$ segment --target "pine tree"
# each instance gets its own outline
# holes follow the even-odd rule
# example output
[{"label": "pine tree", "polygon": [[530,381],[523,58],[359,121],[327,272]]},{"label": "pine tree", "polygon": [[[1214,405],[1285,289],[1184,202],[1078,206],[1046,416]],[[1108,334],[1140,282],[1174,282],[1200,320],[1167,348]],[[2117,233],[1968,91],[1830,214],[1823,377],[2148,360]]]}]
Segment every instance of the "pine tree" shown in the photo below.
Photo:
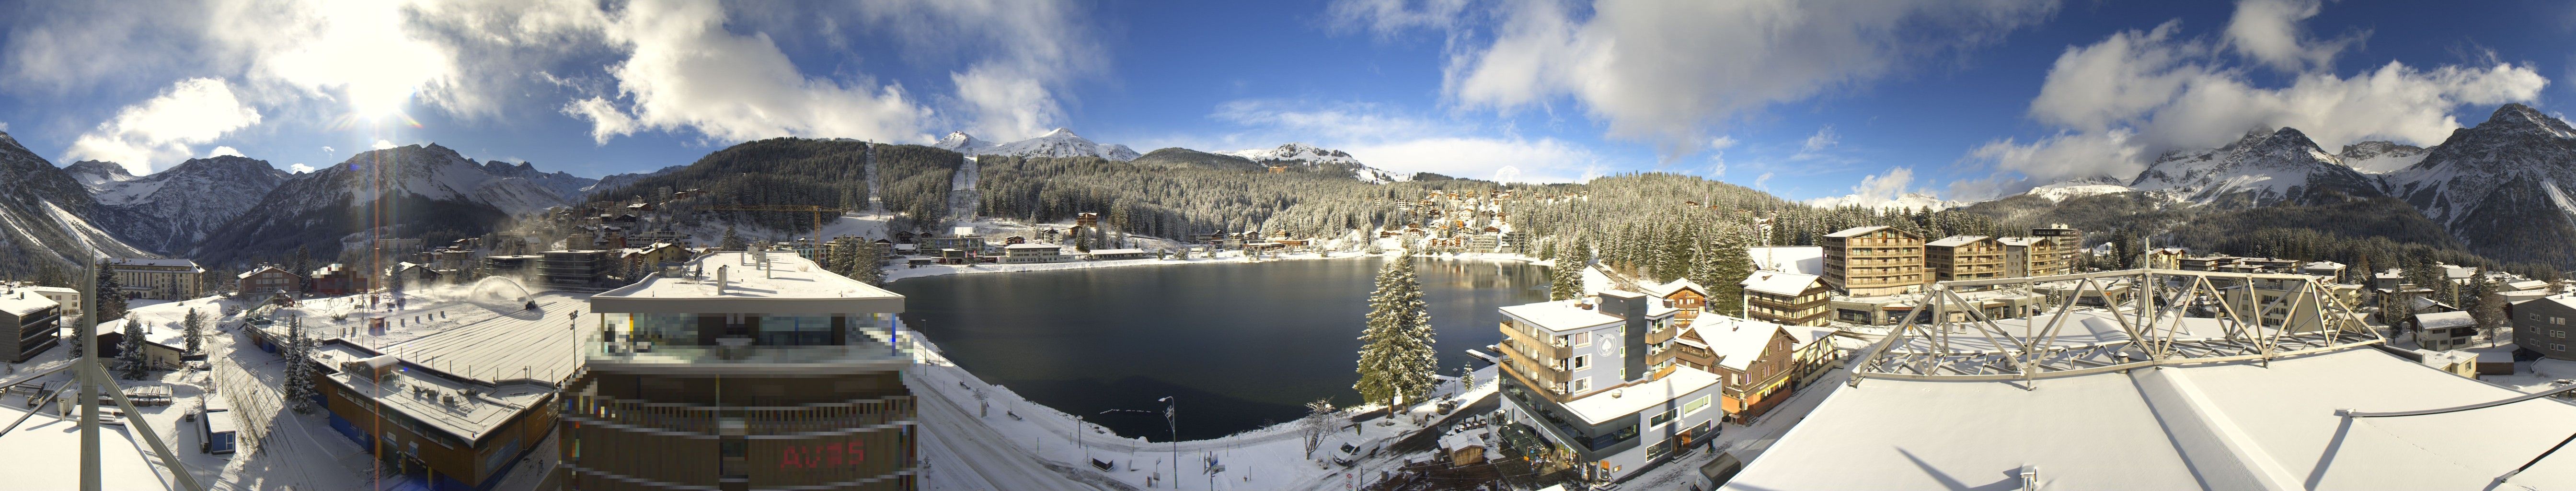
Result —
[{"label": "pine tree", "polygon": [[1710,271],[1711,282],[1700,284],[1709,291],[1708,296],[1702,310],[1723,315],[1744,315],[1744,309],[1741,282],[1752,274],[1752,261],[1748,255],[1745,237],[1735,230],[1719,233],[1719,240],[1713,241],[1716,245],[1709,253],[1715,257],[1706,262]]},{"label": "pine tree", "polygon": [[199,353],[202,348],[205,324],[205,319],[197,309],[191,309],[183,319],[182,326],[186,353],[191,354]]},{"label": "pine tree", "polygon": [[125,316],[128,304],[122,292],[122,286],[118,281],[112,268],[106,263],[101,263],[98,270],[96,290],[92,293],[97,300],[98,319],[111,319]]},{"label": "pine tree", "polygon": [[723,250],[728,251],[742,251],[747,248],[747,244],[737,233],[733,225],[728,224],[720,241],[719,247]]},{"label": "pine tree", "polygon": [[300,318],[290,318],[286,339],[281,341],[279,351],[287,363],[284,372],[284,396],[292,409],[300,413],[308,413],[313,409],[311,399],[315,392],[312,380],[313,372],[310,368],[309,350],[313,347],[302,326]]},{"label": "pine tree", "polygon": [[149,374],[149,362],[145,352],[145,332],[141,323],[131,314],[124,318],[121,340],[118,347],[119,352],[114,365],[122,378],[130,380],[140,380]]},{"label": "pine tree", "polygon": [[1578,250],[1579,245],[1573,241],[1559,241],[1559,251],[1554,254],[1556,262],[1549,270],[1550,282],[1550,300],[1572,299],[1582,295],[1583,283],[1582,269],[1586,267],[1585,254]]},{"label": "pine tree", "polygon": [[1354,386],[1365,400],[1384,404],[1391,408],[1421,399],[1432,387],[1433,376],[1437,370],[1429,315],[1409,252],[1390,259],[1378,274],[1365,329],[1361,338],[1365,343],[1361,351],[1357,369],[1360,379]]}]

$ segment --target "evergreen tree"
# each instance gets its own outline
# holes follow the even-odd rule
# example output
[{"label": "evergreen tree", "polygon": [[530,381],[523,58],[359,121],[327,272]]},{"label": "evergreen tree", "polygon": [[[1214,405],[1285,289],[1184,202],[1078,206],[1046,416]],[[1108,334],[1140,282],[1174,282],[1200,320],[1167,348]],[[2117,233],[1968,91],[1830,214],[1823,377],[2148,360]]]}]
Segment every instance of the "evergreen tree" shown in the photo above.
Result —
[{"label": "evergreen tree", "polygon": [[1585,255],[1578,249],[1579,245],[1573,241],[1559,241],[1559,251],[1554,254],[1556,262],[1549,270],[1550,282],[1550,300],[1566,300],[1582,296],[1583,282],[1582,269],[1586,267]]},{"label": "evergreen tree", "polygon": [[747,248],[747,244],[737,233],[733,225],[728,224],[720,241],[719,245],[720,249],[727,251],[742,251]]},{"label": "evergreen tree", "polygon": [[873,286],[881,286],[885,285],[886,245],[854,240],[850,255],[845,262],[850,265],[847,277]]},{"label": "evergreen tree", "polygon": [[1744,314],[1744,301],[1741,282],[1753,273],[1752,262],[1748,254],[1746,236],[1738,231],[1720,232],[1716,245],[1710,253],[1716,257],[1706,262],[1710,271],[1711,281],[1700,284],[1709,290],[1703,310],[1720,314],[1740,316]]},{"label": "evergreen tree", "polygon": [[1391,408],[1420,400],[1432,387],[1433,376],[1437,370],[1430,320],[1410,253],[1391,258],[1378,274],[1365,329],[1361,338],[1365,343],[1361,351],[1357,369],[1360,379],[1354,386],[1367,401],[1382,403]]},{"label": "evergreen tree", "polygon": [[130,380],[140,380],[149,375],[149,361],[145,351],[145,332],[141,323],[131,314],[124,318],[121,340],[118,347],[119,352],[114,365],[121,377]]},{"label": "evergreen tree", "polygon": [[122,286],[117,280],[115,273],[108,263],[101,262],[98,271],[96,288],[92,297],[97,299],[98,319],[111,319],[125,316],[128,303],[122,292]]},{"label": "evergreen tree", "polygon": [[300,282],[297,291],[310,291],[309,276],[312,270],[311,257],[308,245],[299,245],[291,259],[290,266],[290,272],[296,275],[309,277]]},{"label": "evergreen tree", "polygon": [[290,318],[286,338],[280,341],[279,352],[287,363],[284,372],[284,397],[292,409],[300,413],[308,413],[313,409],[311,398],[316,394],[312,379],[314,373],[310,366],[310,352],[312,342],[302,327],[300,318]]},{"label": "evergreen tree", "polygon": [[185,345],[184,349],[186,354],[195,354],[201,352],[204,335],[205,319],[198,309],[191,309],[183,319],[182,326]]}]

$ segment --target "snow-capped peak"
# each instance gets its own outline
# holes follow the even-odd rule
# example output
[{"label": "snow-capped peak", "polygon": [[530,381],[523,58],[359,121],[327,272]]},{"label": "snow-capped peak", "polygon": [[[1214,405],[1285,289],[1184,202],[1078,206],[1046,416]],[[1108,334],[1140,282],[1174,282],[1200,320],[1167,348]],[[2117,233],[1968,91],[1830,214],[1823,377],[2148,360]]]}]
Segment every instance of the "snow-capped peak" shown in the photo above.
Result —
[{"label": "snow-capped peak", "polygon": [[1273,147],[1214,153],[1242,158],[1267,165],[1286,164],[1297,164],[1312,168],[1333,167],[1347,167],[1355,178],[1372,183],[1411,181],[1411,175],[1392,172],[1367,166],[1345,151],[1327,149],[1304,143],[1292,142]]},{"label": "snow-capped peak", "polygon": [[1133,160],[1141,155],[1124,145],[1097,143],[1086,139],[1065,128],[1057,128],[1034,138],[995,145],[985,143],[961,131],[950,133],[933,146],[976,155],[1000,155],[1034,157],[1067,157],[1090,156],[1119,161]]},{"label": "snow-capped peak", "polygon": [[2319,191],[2334,191],[2349,195],[2378,195],[2377,182],[2342,164],[2338,157],[2328,154],[2297,129],[2284,127],[2276,130],[2254,130],[2238,141],[2212,150],[2170,152],[2158,159],[2128,185],[2133,189],[2155,193],[2173,201],[2206,204],[2225,202],[2236,205],[2257,205],[2286,200],[2294,200]]}]

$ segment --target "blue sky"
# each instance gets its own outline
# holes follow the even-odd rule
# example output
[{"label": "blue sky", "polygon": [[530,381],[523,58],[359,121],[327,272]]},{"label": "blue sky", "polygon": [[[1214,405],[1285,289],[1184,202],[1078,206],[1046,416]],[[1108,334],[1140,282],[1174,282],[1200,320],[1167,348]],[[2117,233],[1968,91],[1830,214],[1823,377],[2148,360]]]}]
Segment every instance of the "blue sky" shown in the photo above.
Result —
[{"label": "blue sky", "polygon": [[2511,101],[2558,113],[2576,66],[2576,10],[2563,2],[2481,2],[2470,5],[2343,1],[2117,2],[1994,0],[1752,0],[1719,2],[1410,0],[1212,2],[1023,0],[799,3],[215,0],[125,3],[30,2],[7,5],[0,61],[0,128],[57,164],[101,158],[143,173],[214,153],[235,152],[286,167],[330,165],[377,144],[441,143],[474,158],[518,161],[589,176],[681,165],[737,141],[778,136],[845,137],[920,144],[955,129],[1003,142],[1064,126],[1102,143],[1228,151],[1298,141],[1347,150],[1379,168],[1523,181],[1564,181],[1635,169],[1693,173],[1806,199],[1848,195],[1881,200],[1912,191],[1965,200],[2013,193],[2036,184],[2097,175],[2128,177],[2163,150],[2217,146],[2254,127],[2297,126],[2329,148],[2374,138],[2425,145]]}]

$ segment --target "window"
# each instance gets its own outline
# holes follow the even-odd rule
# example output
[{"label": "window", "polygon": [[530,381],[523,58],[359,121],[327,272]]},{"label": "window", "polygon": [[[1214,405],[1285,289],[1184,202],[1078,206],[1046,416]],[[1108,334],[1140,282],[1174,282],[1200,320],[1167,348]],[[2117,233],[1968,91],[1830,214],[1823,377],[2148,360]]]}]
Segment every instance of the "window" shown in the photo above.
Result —
[{"label": "window", "polygon": [[1650,418],[1650,425],[1659,426],[1668,423],[1674,419],[1678,414],[1677,410],[1668,409],[1659,413]]},{"label": "window", "polygon": [[1570,345],[1575,346],[1587,346],[1591,344],[1591,332],[1581,332],[1571,335]]},{"label": "window", "polygon": [[1582,369],[1588,367],[1588,355],[1587,355],[1573,357],[1569,363],[1569,366],[1574,369]]},{"label": "window", "polygon": [[2565,325],[2567,320],[2563,317],[2558,317],[2554,316],[2550,318],[2551,323],[2555,325]]},{"label": "window", "polygon": [[1574,379],[1569,385],[1569,392],[1573,392],[1577,393],[1585,391],[1589,389],[1589,377]]},{"label": "window", "polygon": [[1682,408],[1683,415],[1694,415],[1698,412],[1705,409],[1711,403],[1711,397],[1704,395],[1685,404]]}]

